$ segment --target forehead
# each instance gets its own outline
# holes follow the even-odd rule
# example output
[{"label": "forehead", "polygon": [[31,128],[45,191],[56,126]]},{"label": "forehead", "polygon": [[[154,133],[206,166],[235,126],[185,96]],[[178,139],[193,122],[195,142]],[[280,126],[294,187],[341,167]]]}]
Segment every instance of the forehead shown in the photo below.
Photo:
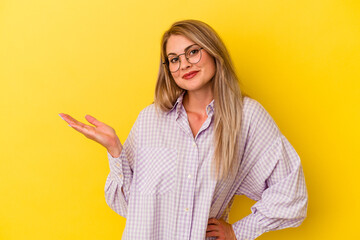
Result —
[{"label": "forehead", "polygon": [[190,45],[195,44],[196,43],[192,41],[186,37],[181,35],[171,35],[168,40],[166,46],[166,55],[170,53],[180,54],[185,51],[183,50]]}]

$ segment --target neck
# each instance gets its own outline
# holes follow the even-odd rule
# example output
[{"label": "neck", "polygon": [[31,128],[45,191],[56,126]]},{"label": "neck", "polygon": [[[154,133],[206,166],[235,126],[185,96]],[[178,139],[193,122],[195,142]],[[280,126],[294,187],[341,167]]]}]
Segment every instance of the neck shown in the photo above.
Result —
[{"label": "neck", "polygon": [[186,92],[183,99],[183,105],[186,111],[188,112],[192,112],[197,113],[202,115],[206,115],[206,108],[209,103],[213,100],[213,95],[212,91],[206,91],[198,92],[186,91]]}]

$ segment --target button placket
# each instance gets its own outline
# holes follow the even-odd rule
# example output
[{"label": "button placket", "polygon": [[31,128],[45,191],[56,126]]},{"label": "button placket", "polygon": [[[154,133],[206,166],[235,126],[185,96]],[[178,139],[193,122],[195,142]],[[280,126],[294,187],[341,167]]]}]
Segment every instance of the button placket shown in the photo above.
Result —
[{"label": "button placket", "polygon": [[[191,227],[191,220],[193,216],[193,214],[192,210],[194,202],[193,203],[193,198],[189,196],[193,196],[195,190],[195,184],[193,180],[195,177],[194,173],[196,168],[196,161],[190,161],[189,159],[189,164],[185,171],[184,175],[183,175],[185,179],[184,178],[185,182],[187,177],[187,185],[186,183],[187,189],[187,191],[192,192],[193,194],[189,194],[183,202],[183,211],[184,221],[188,223],[187,225],[183,227],[184,234],[182,239],[185,239],[185,236],[186,236],[190,233]],[[188,144],[188,147],[192,153],[197,153],[196,155],[198,155],[198,149],[195,139],[191,138],[191,139]],[[190,158],[195,160],[194,157]],[[186,239],[188,239],[187,236]]]}]

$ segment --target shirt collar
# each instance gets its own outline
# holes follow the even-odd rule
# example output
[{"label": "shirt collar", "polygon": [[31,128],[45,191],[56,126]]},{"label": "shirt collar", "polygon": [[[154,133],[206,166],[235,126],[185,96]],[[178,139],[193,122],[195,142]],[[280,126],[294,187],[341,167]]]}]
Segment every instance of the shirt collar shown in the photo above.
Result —
[{"label": "shirt collar", "polygon": [[[176,109],[176,110],[177,116],[181,110],[183,99],[184,95],[186,91],[183,91],[179,96],[173,106],[168,112],[169,113]],[[214,99],[207,105],[206,109],[207,115],[208,115],[214,112]]]},{"label": "shirt collar", "polygon": [[182,91],[182,92],[177,99],[173,106],[168,112],[168,114],[171,112],[175,109],[176,109],[176,112],[179,113],[182,103],[185,92],[186,91]]},{"label": "shirt collar", "polygon": [[208,117],[209,115],[210,114],[214,112],[214,99],[207,105],[206,110]]}]

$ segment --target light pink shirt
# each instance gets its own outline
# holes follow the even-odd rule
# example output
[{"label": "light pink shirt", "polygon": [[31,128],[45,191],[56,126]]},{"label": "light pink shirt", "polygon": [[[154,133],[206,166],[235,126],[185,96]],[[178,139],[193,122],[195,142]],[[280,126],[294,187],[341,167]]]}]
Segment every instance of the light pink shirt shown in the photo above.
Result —
[{"label": "light pink shirt", "polygon": [[183,92],[169,112],[156,115],[154,103],[141,111],[124,144],[121,154],[118,158],[114,158],[107,152],[110,168],[110,172],[106,180],[105,189],[106,203],[117,213],[126,218],[126,224],[122,239],[129,240],[192,240],[215,239],[205,237],[208,219],[213,218],[222,219],[228,222],[228,215],[235,195],[244,195],[258,202],[251,207],[252,214],[232,224],[237,240],[255,239],[263,233],[268,231],[299,226],[306,216],[308,201],[307,191],[300,159],[296,151],[282,133],[270,115],[259,102],[248,97],[244,98],[239,154],[239,158],[235,166],[237,170],[236,176],[217,182],[210,177],[210,166],[213,153],[213,125],[214,99],[206,108],[208,117],[194,139],[188,120],[186,112],[182,104]]}]

